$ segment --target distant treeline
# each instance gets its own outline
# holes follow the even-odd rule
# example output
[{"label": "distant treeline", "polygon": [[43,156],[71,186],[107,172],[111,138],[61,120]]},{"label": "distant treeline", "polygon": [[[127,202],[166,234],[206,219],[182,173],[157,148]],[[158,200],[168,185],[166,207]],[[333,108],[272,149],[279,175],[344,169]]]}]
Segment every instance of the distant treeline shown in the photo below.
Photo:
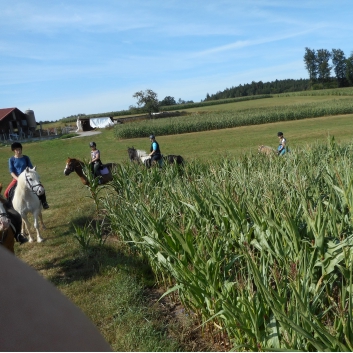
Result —
[{"label": "distant treeline", "polygon": [[235,87],[227,88],[224,90],[211,95],[207,93],[206,97],[204,101],[208,101],[241,97],[259,95],[264,95],[285,93],[292,92],[305,91],[310,89],[310,79],[286,79],[284,80],[277,80],[265,83],[261,81],[257,82],[253,81],[249,84],[240,85]]},{"label": "distant treeline", "polygon": [[[187,102],[175,105],[161,106],[159,111],[171,111],[187,109],[207,106],[220,104],[231,103],[239,101],[243,101],[259,99],[269,98],[273,97],[270,95],[257,95],[259,96],[239,97],[230,99],[226,99],[218,100],[214,102],[205,101],[194,103],[189,103]],[[72,122],[76,122],[77,118],[84,118],[91,119],[89,118],[108,117],[115,117],[129,115],[145,114],[145,110],[142,108],[136,108],[129,110],[115,111],[106,113],[96,114],[86,115],[88,114],[81,114],[73,115],[62,119],[59,121],[66,123]]]}]

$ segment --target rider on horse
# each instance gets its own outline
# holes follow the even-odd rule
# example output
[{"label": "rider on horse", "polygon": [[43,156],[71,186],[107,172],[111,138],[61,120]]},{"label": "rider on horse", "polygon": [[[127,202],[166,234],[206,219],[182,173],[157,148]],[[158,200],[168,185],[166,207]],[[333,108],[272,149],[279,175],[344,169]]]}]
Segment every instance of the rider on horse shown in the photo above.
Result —
[{"label": "rider on horse", "polygon": [[[14,156],[9,159],[9,170],[11,175],[13,179],[6,189],[4,195],[11,203],[17,183],[18,176],[28,167],[33,169],[33,166],[28,156],[22,154],[22,144],[18,142],[14,142],[11,146],[11,150],[14,152]],[[22,219],[19,213],[10,206],[7,211],[12,222],[16,229],[16,233],[15,237],[18,242],[23,243],[29,240],[21,234]],[[49,206],[46,200],[46,196],[45,193],[38,197],[41,202],[44,209],[48,209]]]},{"label": "rider on horse", "polygon": [[150,153],[149,156],[151,156],[151,163],[152,165],[153,161],[159,161],[162,157],[159,145],[157,141],[156,140],[154,135],[150,135],[150,139],[151,143]]},{"label": "rider on horse", "polygon": [[279,144],[277,152],[279,156],[281,156],[288,152],[287,144],[287,140],[284,137],[283,132],[278,132],[277,135],[279,139]]},{"label": "rider on horse", "polygon": [[98,177],[99,177],[98,184],[102,184],[101,176],[100,171],[99,171],[102,165],[102,163],[100,157],[100,152],[96,147],[96,143],[91,141],[89,145],[91,149],[91,159],[90,163],[92,172],[93,173],[95,178]]}]

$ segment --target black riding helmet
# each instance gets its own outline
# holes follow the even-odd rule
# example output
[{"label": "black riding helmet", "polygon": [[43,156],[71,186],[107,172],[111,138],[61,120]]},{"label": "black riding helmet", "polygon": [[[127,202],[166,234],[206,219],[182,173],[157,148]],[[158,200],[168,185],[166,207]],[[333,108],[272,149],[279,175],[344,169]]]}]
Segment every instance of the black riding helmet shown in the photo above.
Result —
[{"label": "black riding helmet", "polygon": [[90,142],[89,145],[91,147],[96,147],[96,143],[94,142]]},{"label": "black riding helmet", "polygon": [[277,135],[278,137],[283,136],[283,132],[278,132]]},{"label": "black riding helmet", "polygon": [[155,139],[155,135],[152,134],[152,136],[151,134],[149,138],[151,139]]},{"label": "black riding helmet", "polygon": [[11,144],[11,150],[13,151],[18,148],[21,148],[22,150],[22,144],[18,142],[15,142]]}]

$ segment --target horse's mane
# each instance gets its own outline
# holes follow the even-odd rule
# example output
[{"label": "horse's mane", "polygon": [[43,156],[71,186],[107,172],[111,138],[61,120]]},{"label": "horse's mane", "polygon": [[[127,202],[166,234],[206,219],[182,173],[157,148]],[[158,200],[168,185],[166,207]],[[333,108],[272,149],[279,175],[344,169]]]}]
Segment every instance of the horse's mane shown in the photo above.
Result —
[{"label": "horse's mane", "polygon": [[134,147],[128,147],[128,152],[130,160],[137,160],[143,158],[149,157],[149,155],[146,151],[142,150],[135,149]]},{"label": "horse's mane", "polygon": [[146,151],[142,150],[136,150],[138,158],[139,157],[148,157],[149,155]]},{"label": "horse's mane", "polygon": [[68,158],[68,160],[72,161],[76,161],[77,162],[82,163],[82,161],[76,158]]}]

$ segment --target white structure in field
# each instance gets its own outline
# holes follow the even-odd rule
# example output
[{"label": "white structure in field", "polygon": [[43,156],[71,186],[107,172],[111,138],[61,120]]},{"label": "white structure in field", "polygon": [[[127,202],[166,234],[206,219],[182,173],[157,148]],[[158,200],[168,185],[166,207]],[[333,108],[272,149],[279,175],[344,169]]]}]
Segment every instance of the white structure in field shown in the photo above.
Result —
[{"label": "white structure in field", "polygon": [[76,132],[82,132],[83,131],[82,127],[82,123],[80,119],[78,117],[77,120],[77,128]]}]

